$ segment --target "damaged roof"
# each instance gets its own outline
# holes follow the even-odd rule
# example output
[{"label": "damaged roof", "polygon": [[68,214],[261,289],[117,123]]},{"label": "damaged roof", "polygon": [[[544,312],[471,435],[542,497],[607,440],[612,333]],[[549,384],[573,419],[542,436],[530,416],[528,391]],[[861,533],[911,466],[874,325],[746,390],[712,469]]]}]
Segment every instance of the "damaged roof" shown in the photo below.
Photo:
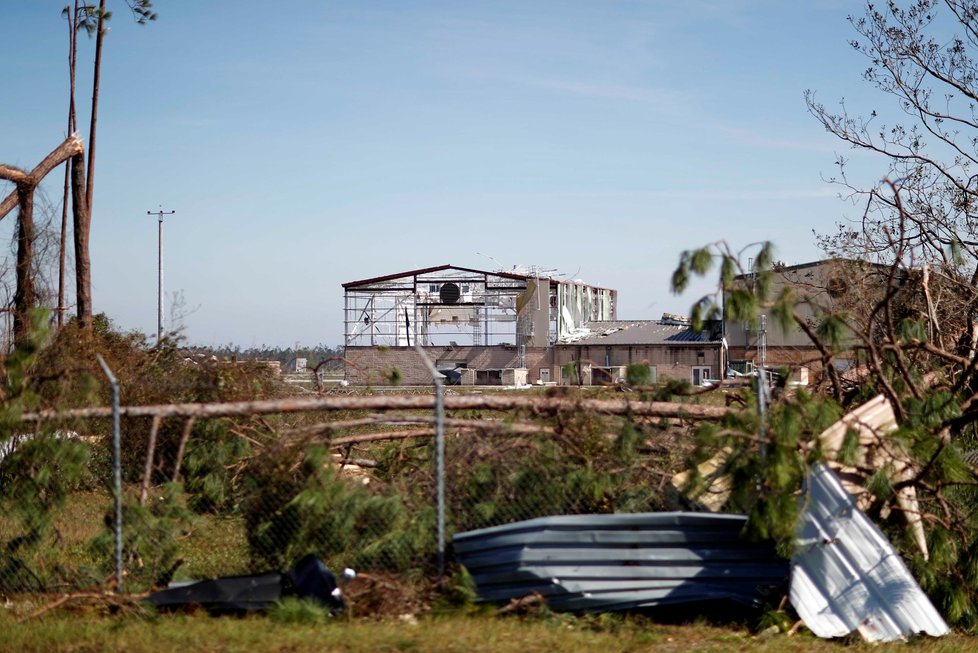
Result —
[{"label": "damaged roof", "polygon": [[659,345],[701,343],[706,344],[719,344],[722,340],[722,333],[719,327],[719,322],[707,322],[705,330],[695,331],[689,324],[679,324],[673,321],[641,320],[631,320],[627,321],[616,320],[612,321],[594,321],[587,323],[586,330],[574,332],[557,344],[570,344],[588,346],[635,345]]},{"label": "damaged roof", "polygon": [[440,272],[457,272],[466,273],[477,276],[505,278],[511,280],[525,281],[540,278],[548,279],[552,283],[567,285],[586,286],[601,290],[614,290],[609,288],[586,283],[579,279],[568,279],[554,278],[547,271],[542,271],[538,274],[533,274],[521,269],[491,271],[449,264],[416,269],[342,283],[341,286],[345,289],[352,289],[361,286],[432,274]]},{"label": "damaged roof", "polygon": [[471,273],[477,275],[500,277],[516,280],[526,280],[528,275],[502,271],[496,272],[446,264],[437,266],[410,270],[402,272],[342,283],[342,287],[347,288],[410,277],[438,272],[451,270]]}]

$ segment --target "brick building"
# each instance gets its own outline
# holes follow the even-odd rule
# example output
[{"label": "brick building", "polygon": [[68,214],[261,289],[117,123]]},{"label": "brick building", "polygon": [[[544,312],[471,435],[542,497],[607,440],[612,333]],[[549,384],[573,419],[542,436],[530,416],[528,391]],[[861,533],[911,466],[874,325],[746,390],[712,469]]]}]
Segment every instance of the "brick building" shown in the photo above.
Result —
[{"label": "brick building", "polygon": [[[777,296],[785,289],[791,289],[795,314],[815,332],[824,315],[836,312],[846,313],[853,319],[867,312],[882,296],[887,286],[887,278],[891,271],[889,267],[851,259],[832,258],[825,260],[774,268],[771,297]],[[728,320],[724,327],[731,367],[741,372],[749,372],[763,357],[766,367],[785,367],[790,369],[794,380],[803,383],[814,381],[822,372],[822,355],[811,339],[796,322],[784,329],[769,311],[763,311],[761,321],[755,325]],[[845,353],[835,356],[835,365],[840,369],[845,369],[854,363]],[[755,281],[752,274],[736,277],[737,282],[750,286]],[[856,344],[857,338],[850,332],[844,332],[842,338]]]},{"label": "brick building", "polygon": [[380,385],[396,382],[410,385],[431,383],[431,377],[415,346],[419,346],[439,371],[453,370],[463,384],[492,385],[519,385],[529,383],[605,383],[618,381],[629,364],[648,364],[653,378],[675,378],[697,383],[706,378],[721,378],[725,366],[722,337],[717,328],[696,334],[682,321],[617,321],[617,291],[575,281],[554,278],[538,268],[491,271],[445,265],[343,283],[346,378],[350,383]]}]

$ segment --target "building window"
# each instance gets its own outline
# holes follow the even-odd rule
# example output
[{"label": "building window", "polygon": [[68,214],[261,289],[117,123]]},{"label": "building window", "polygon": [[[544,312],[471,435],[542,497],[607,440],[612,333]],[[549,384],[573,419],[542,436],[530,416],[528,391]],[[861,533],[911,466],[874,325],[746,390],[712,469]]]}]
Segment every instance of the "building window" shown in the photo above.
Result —
[{"label": "building window", "polygon": [[728,378],[739,376],[748,375],[752,373],[754,368],[752,361],[746,360],[729,360],[727,367],[728,370],[727,375]]},{"label": "building window", "polygon": [[693,366],[691,369],[691,381],[694,386],[698,386],[712,378],[711,373],[711,368],[707,366]]}]

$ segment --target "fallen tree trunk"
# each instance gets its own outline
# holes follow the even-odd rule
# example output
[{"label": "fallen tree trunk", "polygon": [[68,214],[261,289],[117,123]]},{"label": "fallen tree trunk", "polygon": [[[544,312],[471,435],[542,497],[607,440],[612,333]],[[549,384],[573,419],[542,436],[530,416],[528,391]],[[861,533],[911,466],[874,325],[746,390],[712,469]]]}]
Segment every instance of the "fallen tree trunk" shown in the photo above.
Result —
[{"label": "fallen tree trunk", "polygon": [[[160,405],[126,406],[120,408],[120,417],[185,417],[208,418],[283,413],[347,410],[435,410],[435,399],[434,395],[416,396],[354,396],[295,398],[241,402],[209,403],[184,403]],[[630,399],[601,399],[492,395],[459,395],[444,397],[445,411],[474,410],[514,411],[524,410],[539,414],[552,414],[575,410],[581,410],[608,415],[631,415],[643,417],[683,418],[693,420],[721,420],[728,412],[727,408],[684,403],[645,401]],[[71,419],[106,418],[112,415],[111,407],[94,407],[60,411],[50,410],[23,414],[21,419],[26,422],[34,422]]]}]

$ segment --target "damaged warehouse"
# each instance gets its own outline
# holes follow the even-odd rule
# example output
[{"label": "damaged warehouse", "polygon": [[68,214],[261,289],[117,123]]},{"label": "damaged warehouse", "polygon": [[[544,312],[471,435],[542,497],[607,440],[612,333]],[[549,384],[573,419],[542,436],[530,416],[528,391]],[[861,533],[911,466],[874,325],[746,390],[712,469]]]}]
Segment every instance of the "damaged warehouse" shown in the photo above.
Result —
[{"label": "damaged warehouse", "polygon": [[456,381],[466,385],[590,384],[613,383],[623,378],[627,365],[647,364],[651,378],[674,378],[696,383],[720,377],[725,365],[722,335],[718,327],[695,333],[686,321],[670,317],[661,321],[617,321],[617,291],[574,280],[560,279],[537,267],[490,271],[450,265],[443,265],[344,283],[344,323],[346,380],[353,384],[428,384],[431,376],[414,347],[418,344],[440,371],[450,372]]}]

